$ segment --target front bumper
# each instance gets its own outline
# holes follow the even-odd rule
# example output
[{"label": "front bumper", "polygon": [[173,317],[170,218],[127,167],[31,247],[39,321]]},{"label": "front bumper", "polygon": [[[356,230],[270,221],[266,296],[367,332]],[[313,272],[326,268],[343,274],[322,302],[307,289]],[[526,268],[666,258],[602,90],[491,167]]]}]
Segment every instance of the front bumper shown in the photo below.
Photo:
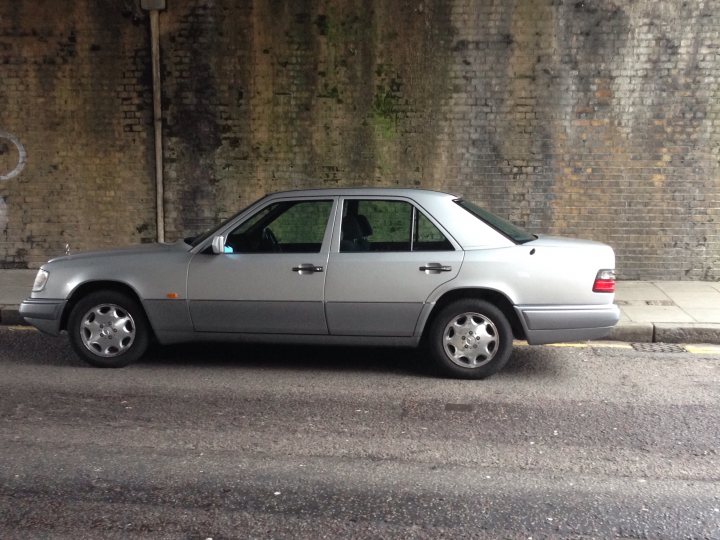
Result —
[{"label": "front bumper", "polygon": [[620,319],[620,309],[613,304],[599,305],[555,306],[516,306],[516,310],[523,325],[528,343],[533,344],[553,343],[567,341],[576,341],[602,338],[609,334]]},{"label": "front bumper", "polygon": [[21,303],[19,310],[20,315],[30,324],[34,326],[43,332],[52,335],[58,335],[60,331],[61,320],[66,302],[65,300],[39,299],[28,298]]}]

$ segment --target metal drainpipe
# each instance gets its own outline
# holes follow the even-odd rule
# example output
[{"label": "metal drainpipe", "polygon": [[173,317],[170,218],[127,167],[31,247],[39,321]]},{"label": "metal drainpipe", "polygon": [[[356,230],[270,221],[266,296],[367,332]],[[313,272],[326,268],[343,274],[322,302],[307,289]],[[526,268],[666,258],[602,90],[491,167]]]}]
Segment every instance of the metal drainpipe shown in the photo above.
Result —
[{"label": "metal drainpipe", "polygon": [[142,9],[149,11],[151,36],[152,73],[153,81],[153,104],[155,167],[156,199],[156,216],[157,242],[165,242],[164,203],[164,189],[163,166],[162,139],[161,80],[160,71],[159,21],[159,11],[166,9],[166,0],[141,0]]}]

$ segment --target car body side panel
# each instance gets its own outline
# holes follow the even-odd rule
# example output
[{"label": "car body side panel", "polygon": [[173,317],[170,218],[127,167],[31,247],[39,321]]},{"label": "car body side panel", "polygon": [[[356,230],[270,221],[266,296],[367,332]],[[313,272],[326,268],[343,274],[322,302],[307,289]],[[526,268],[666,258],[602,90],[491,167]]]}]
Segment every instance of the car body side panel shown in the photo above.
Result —
[{"label": "car body side panel", "polygon": [[612,327],[619,321],[619,310],[615,304],[610,305],[590,306],[516,306],[516,310],[522,315],[528,330],[548,330],[577,329],[599,327]]},{"label": "car body side panel", "polygon": [[615,304],[602,304],[600,305],[580,306],[576,305],[566,306],[519,306],[515,307],[525,331],[526,338],[529,344],[538,344],[604,338],[620,320],[620,310]]},{"label": "car body side panel", "polygon": [[461,272],[449,286],[438,289],[429,301],[435,301],[450,288],[485,288],[501,292],[515,305],[601,305],[613,303],[614,293],[594,293],[592,289],[598,269],[614,268],[614,253],[610,247],[599,244],[575,244],[571,247],[535,246],[531,243],[504,248],[477,249],[467,251]]},{"label": "car body side panel", "polygon": [[229,332],[286,334],[327,334],[323,303],[319,301],[286,301],[280,302],[252,301],[195,300],[191,302],[191,311],[195,329],[199,332]]},{"label": "car body side panel", "polygon": [[614,326],[599,327],[576,329],[572,328],[568,328],[552,330],[539,330],[529,331],[527,335],[527,340],[528,344],[533,345],[590,340],[600,339],[606,337],[612,330]]},{"label": "car body side panel", "polygon": [[[613,304],[614,293],[594,293],[592,289],[597,270],[615,267],[614,254],[611,248],[602,244],[561,238],[545,239],[511,247],[470,250],[466,252],[465,261],[457,278],[434,291],[428,303],[433,304],[450,291],[461,289],[498,292],[506,297],[515,308],[529,343],[534,344],[597,338],[607,335],[619,319],[619,309]],[[432,310],[424,310],[415,332],[416,336],[422,334]]]},{"label": "car body side panel", "polygon": [[[326,310],[330,333],[336,335],[383,335],[412,336],[425,299],[438,287],[454,278],[462,265],[463,251],[442,251],[444,252],[364,253],[333,253],[330,258],[326,289]],[[431,263],[438,263],[449,268],[449,271],[435,273],[420,271],[420,267]]]},{"label": "car body side panel", "polygon": [[188,307],[188,302],[184,299],[155,299],[153,300],[144,300],[142,303],[148,318],[158,338],[165,332],[170,331],[188,331],[192,330],[192,324]]},{"label": "car body side panel", "polygon": [[127,285],[142,299],[167,299],[167,294],[174,293],[183,300],[186,295],[186,281],[187,265],[192,255],[187,245],[178,243],[170,245],[156,244],[142,248],[73,255],[56,259],[44,266],[51,274],[43,291],[31,293],[31,298],[69,298],[77,288],[86,283],[97,281],[109,281]]},{"label": "car body side panel", "polygon": [[[145,308],[152,327],[162,330],[167,328],[190,330],[191,326],[186,302],[186,284],[187,266],[192,255],[189,246],[180,242],[175,244],[157,244],[124,250],[115,250],[107,252],[85,253],[58,258],[47,265],[50,275],[44,291],[31,293],[31,300],[70,299],[80,287],[96,282],[106,282],[128,287],[136,294]],[[177,298],[168,300],[168,294]],[[68,309],[65,301],[63,309]]]},{"label": "car body side panel", "polygon": [[281,334],[259,333],[221,332],[174,332],[168,331],[162,333],[161,344],[181,343],[193,341],[204,342],[229,342],[252,343],[288,344],[327,345],[358,346],[416,347],[419,343],[419,338],[415,336],[344,336],[309,334]]},{"label": "car body side panel", "polygon": [[188,291],[191,315],[195,330],[202,332],[293,332],[294,327],[300,333],[327,333],[323,303],[325,272],[302,275],[292,271],[293,267],[305,263],[325,267],[326,254],[292,254],[270,253],[266,254],[197,254],[191,264],[188,277]]},{"label": "car body side panel", "polygon": [[326,311],[330,333],[334,335],[411,336],[412,335],[422,304],[418,302],[408,302],[404,303],[392,302],[377,303],[373,302],[356,303],[352,302],[331,302],[326,304]]}]

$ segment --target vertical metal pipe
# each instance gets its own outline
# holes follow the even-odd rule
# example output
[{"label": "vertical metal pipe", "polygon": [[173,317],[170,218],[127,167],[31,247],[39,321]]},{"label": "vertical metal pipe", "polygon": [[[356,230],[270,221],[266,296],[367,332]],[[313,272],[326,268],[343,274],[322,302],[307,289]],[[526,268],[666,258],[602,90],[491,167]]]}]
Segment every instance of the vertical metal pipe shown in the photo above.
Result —
[{"label": "vertical metal pipe", "polygon": [[157,242],[165,242],[164,203],[163,153],[162,148],[162,120],[161,97],[160,57],[159,36],[159,10],[152,10],[149,12],[150,18],[153,89],[153,110],[155,145],[155,164],[156,200]]}]

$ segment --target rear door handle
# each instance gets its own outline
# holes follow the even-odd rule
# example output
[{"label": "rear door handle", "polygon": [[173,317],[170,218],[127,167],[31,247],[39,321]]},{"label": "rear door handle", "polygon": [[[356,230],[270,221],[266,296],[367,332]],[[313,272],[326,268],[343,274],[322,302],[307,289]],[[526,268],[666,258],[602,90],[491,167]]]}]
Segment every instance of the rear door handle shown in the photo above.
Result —
[{"label": "rear door handle", "polygon": [[306,274],[310,274],[318,272],[323,272],[324,270],[323,266],[317,266],[310,263],[304,263],[299,265],[292,268],[292,271],[298,273],[302,275]]},{"label": "rear door handle", "polygon": [[428,263],[427,265],[419,267],[419,270],[427,273],[431,273],[448,272],[453,270],[451,266],[442,265],[439,263]]}]

